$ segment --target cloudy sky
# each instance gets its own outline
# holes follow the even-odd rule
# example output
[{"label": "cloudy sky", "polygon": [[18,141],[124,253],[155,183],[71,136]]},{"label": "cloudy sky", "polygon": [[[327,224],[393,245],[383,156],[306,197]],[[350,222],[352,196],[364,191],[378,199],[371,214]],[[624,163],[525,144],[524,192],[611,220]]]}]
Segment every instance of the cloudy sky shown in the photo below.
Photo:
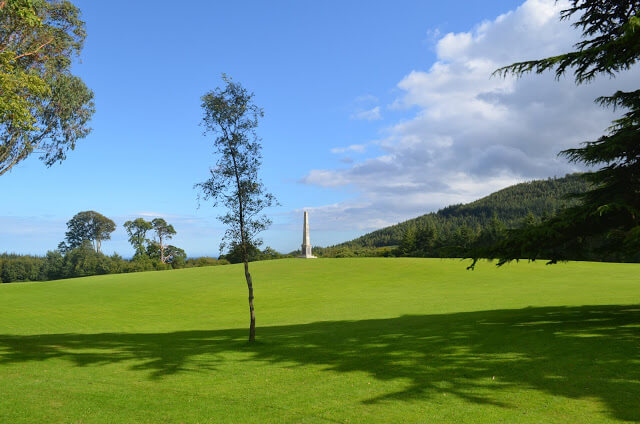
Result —
[{"label": "cloudy sky", "polygon": [[175,9],[174,2],[75,2],[82,10],[89,36],[76,71],[95,92],[97,112],[92,124],[94,130],[62,164],[49,169],[31,158],[0,179],[0,251],[42,254],[64,238],[65,222],[78,211],[93,209],[113,218],[119,227],[105,250],[132,255],[121,223],[131,218],[163,216],[179,231],[173,243],[195,256],[216,254],[223,229],[215,218],[221,212],[197,201],[193,185],[207,177],[207,168],[214,163],[209,140],[201,134],[199,96],[220,84],[220,73],[225,72],[254,92],[256,103],[266,110],[259,132],[263,140],[263,178],[267,187],[280,199],[281,206],[268,211],[275,224],[264,235],[265,244],[286,252],[298,248],[303,209],[310,210],[313,245],[329,245],[451,204],[470,201],[517,182],[562,175],[579,169],[556,156],[560,150],[601,135],[615,114],[594,104],[593,99],[620,89],[635,89],[640,76],[637,68],[615,78],[601,77],[593,83],[576,87],[571,76],[556,81],[552,75],[531,75],[520,79],[491,77],[493,70],[516,61],[544,57],[567,51],[579,38],[579,33],[558,17],[563,1],[545,0],[441,3],[434,1],[357,2],[241,2],[223,6],[210,2],[190,2],[190,8]]}]

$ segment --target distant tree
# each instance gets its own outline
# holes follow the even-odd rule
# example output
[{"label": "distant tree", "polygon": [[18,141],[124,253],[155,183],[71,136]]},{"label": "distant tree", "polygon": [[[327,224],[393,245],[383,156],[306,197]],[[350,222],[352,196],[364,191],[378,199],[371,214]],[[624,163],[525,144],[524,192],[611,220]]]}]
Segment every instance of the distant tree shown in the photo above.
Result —
[{"label": "distant tree", "polygon": [[260,255],[260,250],[256,246],[252,245],[247,246],[244,248],[239,244],[232,242],[228,243],[229,251],[225,254],[220,256],[219,258],[228,260],[231,264],[240,263],[244,263],[245,256],[249,263],[258,260]]},{"label": "distant tree", "polygon": [[447,256],[458,257],[465,257],[470,250],[476,239],[474,232],[468,225],[462,225],[456,229],[449,240],[444,250],[448,252]]},{"label": "distant tree", "polygon": [[152,223],[147,221],[142,218],[138,218],[132,221],[125,221],[124,226],[129,236],[129,240],[135,251],[135,256],[145,255],[146,251],[146,244],[148,241],[146,237],[147,232],[153,228]]},{"label": "distant tree", "polygon": [[185,262],[186,262],[187,256],[186,252],[182,249],[172,245],[167,245],[165,248],[165,263],[171,264],[173,268],[178,268],[184,266]]},{"label": "distant tree", "polygon": [[402,255],[407,256],[411,256],[416,249],[416,229],[415,225],[409,225],[404,232],[399,248]]},{"label": "distant tree", "polygon": [[260,253],[260,260],[266,260],[281,259],[289,256],[284,254],[283,254],[274,249],[274,248],[267,246]]},{"label": "distant tree", "polygon": [[[482,249],[492,246],[504,239],[506,231],[506,228],[503,222],[494,215],[488,225],[481,230],[471,249],[474,250],[479,248]],[[525,219],[525,222],[535,221],[533,214],[529,213]]]},{"label": "distant tree", "polygon": [[34,152],[41,153],[41,158],[48,167],[64,159],[68,150],[74,148],[77,141],[91,132],[87,124],[94,112],[93,94],[81,79],[71,74],[72,58],[80,53],[86,35],[84,22],[79,18],[80,11],[68,1],[40,0],[0,0],[0,175],[8,172],[11,168]]},{"label": "distant tree", "polygon": [[205,257],[199,257],[197,258],[190,258],[185,261],[184,267],[189,267],[187,268],[196,267],[213,266],[226,265],[230,263],[229,261],[221,258]]},{"label": "distant tree", "polygon": [[65,234],[65,238],[66,242],[60,243],[59,249],[65,252],[82,246],[86,242],[91,242],[96,253],[100,253],[102,241],[109,240],[113,231],[115,231],[116,225],[112,220],[97,212],[93,211],[84,211],[77,214],[70,220],[67,223],[68,230]]},{"label": "distant tree", "polygon": [[437,233],[434,225],[430,222],[426,222],[417,228],[415,238],[415,248],[417,255],[423,257],[427,257],[433,255],[434,246],[437,238]]},{"label": "distant tree", "polygon": [[[590,190],[577,196],[580,201],[578,205],[561,210],[556,215],[537,224],[510,231],[506,240],[484,252],[482,256],[497,257],[500,264],[521,258],[544,258],[552,262],[579,257],[592,247],[609,256],[615,252],[621,260],[638,260],[640,256],[640,108],[640,89],[630,92],[619,91],[610,96],[597,99],[598,104],[626,110],[622,117],[614,121],[607,134],[594,141],[585,142],[582,147],[566,150],[560,153],[572,161],[601,167],[598,171],[582,174],[592,185]],[[512,74],[518,76],[531,72],[541,73],[553,69],[558,78],[570,70],[574,75],[577,84],[588,82],[602,74],[612,77],[618,73],[628,69],[640,59],[640,0],[603,1],[599,0],[571,0],[569,8],[562,11],[562,19],[579,16],[574,26],[581,29],[584,39],[575,45],[575,51],[544,59],[516,63],[495,71],[501,75]]]},{"label": "distant tree", "polygon": [[57,279],[64,278],[63,269],[64,262],[64,258],[59,250],[53,251],[48,251],[46,255],[46,260],[45,264],[43,268],[44,279],[49,280],[53,280]]},{"label": "distant tree", "polygon": [[155,243],[159,249],[160,261],[163,263],[167,263],[166,245],[165,242],[173,237],[176,233],[174,227],[166,222],[163,218],[156,218],[151,221],[152,230],[153,230],[155,234]]},{"label": "distant tree", "polygon": [[[532,226],[538,223],[538,220],[532,212],[529,212],[523,220],[522,225],[524,227]],[[545,217],[546,220],[549,217]]]},{"label": "distant tree", "polygon": [[80,277],[101,274],[108,274],[110,271],[110,262],[108,257],[95,250],[94,247],[89,240],[84,240],[80,245],[67,251],[64,257],[64,273],[65,277]]},{"label": "distant tree", "polygon": [[249,341],[255,341],[255,320],[253,283],[249,269],[249,251],[252,246],[259,246],[262,242],[256,236],[270,225],[270,220],[260,212],[276,203],[274,196],[266,192],[258,174],[261,161],[261,147],[255,131],[258,125],[258,119],[263,116],[263,111],[253,103],[253,94],[223,74],[225,88],[218,88],[205,94],[202,98],[202,105],[204,112],[203,124],[207,131],[216,135],[213,144],[215,152],[219,155],[215,168],[210,169],[210,179],[196,185],[201,190],[205,200],[212,199],[214,206],[221,204],[227,208],[227,213],[218,218],[227,226],[220,248],[222,252],[227,243],[240,248],[249,295],[250,326]]}]

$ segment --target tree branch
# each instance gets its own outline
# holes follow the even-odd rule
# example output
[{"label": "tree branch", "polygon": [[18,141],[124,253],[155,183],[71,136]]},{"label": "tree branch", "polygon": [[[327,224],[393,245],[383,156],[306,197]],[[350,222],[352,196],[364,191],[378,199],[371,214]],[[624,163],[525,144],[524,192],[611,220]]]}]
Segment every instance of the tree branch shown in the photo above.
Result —
[{"label": "tree branch", "polygon": [[40,50],[46,46],[54,41],[53,37],[46,42],[41,45],[31,52],[24,53],[15,57],[13,60],[15,61],[21,58],[34,55],[35,54]]}]

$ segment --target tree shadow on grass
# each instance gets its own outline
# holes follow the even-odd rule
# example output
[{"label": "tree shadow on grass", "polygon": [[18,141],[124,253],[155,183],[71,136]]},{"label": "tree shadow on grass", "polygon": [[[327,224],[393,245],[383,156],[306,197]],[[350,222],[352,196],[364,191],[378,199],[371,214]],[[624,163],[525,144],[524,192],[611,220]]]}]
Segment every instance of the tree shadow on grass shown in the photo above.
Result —
[{"label": "tree shadow on grass", "polygon": [[70,361],[77,366],[95,366],[133,360],[132,369],[149,372],[151,380],[182,372],[214,372],[220,361],[231,360],[226,353],[245,352],[247,360],[296,366],[319,365],[325,370],[342,373],[359,371],[379,380],[402,380],[410,383],[403,390],[366,400],[371,403],[393,400],[424,399],[439,393],[452,394],[473,403],[492,404],[501,407],[513,407],[500,395],[511,388],[528,388],[567,398],[598,398],[614,418],[640,422],[640,306],[616,306],[553,307],[487,311],[355,321],[337,321],[259,328],[260,343],[249,344],[245,342],[247,331],[242,329],[144,334],[118,333],[90,334],[49,334],[33,336],[0,335],[0,365],[57,358]]}]

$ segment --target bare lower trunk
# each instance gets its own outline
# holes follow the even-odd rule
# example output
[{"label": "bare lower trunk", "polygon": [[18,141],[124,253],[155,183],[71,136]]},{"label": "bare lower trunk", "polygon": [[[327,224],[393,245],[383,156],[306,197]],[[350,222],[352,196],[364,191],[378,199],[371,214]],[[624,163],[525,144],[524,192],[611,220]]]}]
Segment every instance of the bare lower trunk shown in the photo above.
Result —
[{"label": "bare lower trunk", "polygon": [[162,237],[159,236],[160,254],[161,258],[161,263],[165,263],[164,253],[164,249]]},{"label": "bare lower trunk", "polygon": [[253,301],[254,298],[253,293],[253,288],[251,274],[250,276],[248,265],[248,263],[245,259],[244,264],[245,276],[247,283],[249,294],[248,300],[249,300],[250,319],[250,323],[249,340],[251,342],[255,341],[255,315]]}]

